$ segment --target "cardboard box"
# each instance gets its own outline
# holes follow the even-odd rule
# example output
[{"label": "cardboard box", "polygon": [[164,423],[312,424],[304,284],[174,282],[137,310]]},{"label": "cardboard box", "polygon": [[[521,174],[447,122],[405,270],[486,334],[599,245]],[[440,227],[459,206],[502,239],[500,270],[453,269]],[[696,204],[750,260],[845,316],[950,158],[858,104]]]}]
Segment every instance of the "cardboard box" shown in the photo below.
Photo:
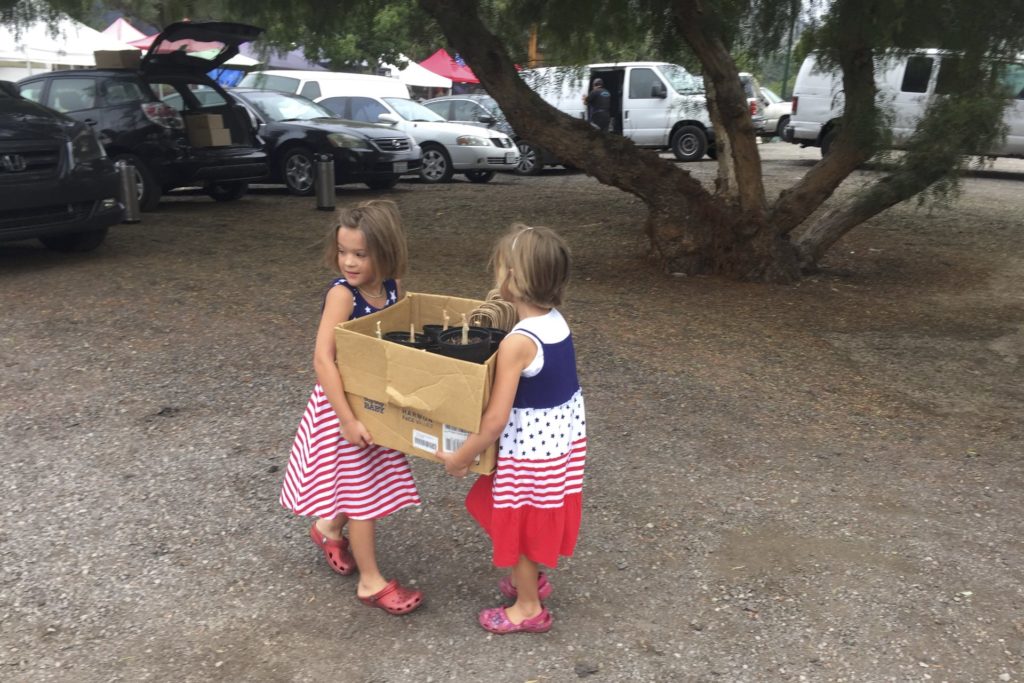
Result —
[{"label": "cardboard box", "polygon": [[187,128],[188,138],[190,144],[194,147],[210,147],[227,146],[231,144],[231,140],[230,131],[224,128],[216,129],[201,129]]},{"label": "cardboard box", "polygon": [[137,49],[131,49],[129,50],[115,50],[111,51],[101,50],[94,51],[94,57],[96,64],[96,68],[105,69],[132,69],[136,70],[140,68],[141,56],[141,51]]},{"label": "cardboard box", "polygon": [[[427,294],[409,293],[399,302],[374,314],[339,324],[334,330],[339,369],[350,406],[358,419],[369,429],[376,443],[437,462],[436,453],[440,450],[455,451],[470,433],[479,431],[482,414],[489,398],[494,376],[496,354],[483,364],[470,363],[376,338],[376,322],[381,322],[381,332],[408,331],[412,322],[420,332],[424,324],[443,323],[443,313],[447,310],[453,325],[459,324],[462,313],[469,314],[483,302],[475,300]],[[495,470],[497,450],[493,443],[470,469],[488,475]]]},{"label": "cardboard box", "polygon": [[185,116],[186,127],[190,130],[204,130],[225,129],[223,116],[219,114],[201,114],[187,113]]}]

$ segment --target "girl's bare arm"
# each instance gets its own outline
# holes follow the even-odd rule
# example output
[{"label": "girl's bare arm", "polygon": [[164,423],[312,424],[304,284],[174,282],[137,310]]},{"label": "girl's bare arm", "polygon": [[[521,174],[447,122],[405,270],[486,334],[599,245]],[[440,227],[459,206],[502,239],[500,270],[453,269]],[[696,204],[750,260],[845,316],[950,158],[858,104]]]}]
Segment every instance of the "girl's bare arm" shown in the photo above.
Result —
[{"label": "girl's bare arm", "polygon": [[531,339],[521,334],[513,334],[506,337],[499,347],[494,383],[489,401],[482,417],[480,431],[470,435],[460,448],[455,452],[439,452],[439,456],[444,462],[448,472],[456,476],[465,476],[469,466],[476,457],[498,439],[507,424],[513,405],[521,373],[533,360],[537,352],[537,347]]},{"label": "girl's bare arm", "polygon": [[354,306],[353,294],[346,286],[336,286],[329,289],[317,334],[314,355],[314,366],[317,378],[339,420],[344,437],[351,443],[359,445],[372,445],[372,438],[367,430],[355,417],[346,399],[342,380],[336,362],[336,351],[334,329],[340,323],[349,320]]}]

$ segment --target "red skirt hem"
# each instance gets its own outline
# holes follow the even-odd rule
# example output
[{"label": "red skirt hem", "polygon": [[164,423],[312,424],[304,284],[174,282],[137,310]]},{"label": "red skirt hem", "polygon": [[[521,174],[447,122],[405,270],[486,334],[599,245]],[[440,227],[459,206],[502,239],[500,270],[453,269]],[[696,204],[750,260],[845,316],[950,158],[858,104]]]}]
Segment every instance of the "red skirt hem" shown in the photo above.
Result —
[{"label": "red skirt hem", "polygon": [[485,475],[478,478],[467,495],[466,508],[491,539],[493,548],[492,563],[498,567],[511,567],[518,563],[521,555],[532,561],[552,568],[556,567],[559,557],[572,557],[578,537],[581,518],[581,493],[567,494],[559,508],[540,508],[527,505],[517,508],[495,507],[492,493],[493,475]]}]

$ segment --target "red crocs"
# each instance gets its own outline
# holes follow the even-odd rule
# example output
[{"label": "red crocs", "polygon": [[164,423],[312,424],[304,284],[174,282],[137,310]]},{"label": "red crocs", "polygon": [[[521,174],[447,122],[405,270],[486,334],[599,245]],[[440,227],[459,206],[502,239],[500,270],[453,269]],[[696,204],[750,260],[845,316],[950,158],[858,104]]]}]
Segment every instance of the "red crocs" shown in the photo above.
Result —
[{"label": "red crocs", "polygon": [[314,521],[310,531],[310,535],[313,542],[322,550],[329,565],[334,571],[342,575],[352,575],[356,569],[356,564],[354,558],[349,550],[349,541],[345,538],[338,540],[330,539],[319,532]]},{"label": "red crocs", "polygon": [[[499,583],[499,589],[503,596],[509,599],[516,599],[518,596],[517,588],[511,582],[511,576],[504,576]],[[549,597],[553,589],[544,572],[540,572],[538,578],[538,595],[539,599],[544,600]]]},{"label": "red crocs", "polygon": [[501,635],[520,632],[531,633],[544,633],[551,629],[553,619],[547,608],[543,608],[537,616],[524,620],[518,624],[511,622],[504,607],[499,607],[483,610],[479,615],[479,624],[489,632]]},{"label": "red crocs", "polygon": [[397,580],[391,579],[386,586],[374,595],[367,597],[356,596],[360,602],[367,606],[380,608],[391,614],[402,615],[413,611],[422,604],[423,595],[421,591],[402,587]]}]

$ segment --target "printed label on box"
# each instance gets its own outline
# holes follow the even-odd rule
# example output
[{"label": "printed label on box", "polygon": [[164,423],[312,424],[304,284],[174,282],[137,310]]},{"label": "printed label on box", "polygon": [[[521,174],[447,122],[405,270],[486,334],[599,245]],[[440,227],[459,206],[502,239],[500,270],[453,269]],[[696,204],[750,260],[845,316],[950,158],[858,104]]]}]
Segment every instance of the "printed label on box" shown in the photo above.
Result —
[{"label": "printed label on box", "polygon": [[411,423],[430,428],[434,427],[434,421],[428,417],[417,412],[407,408],[403,408],[401,412],[402,418],[404,420]]},{"label": "printed label on box", "polygon": [[364,398],[363,401],[364,408],[369,411],[380,414],[384,414],[385,407],[384,403],[367,398]]},{"label": "printed label on box", "polygon": [[434,454],[438,453],[438,439],[434,436],[415,429],[412,432],[413,435],[412,440],[413,445],[416,447]]},{"label": "printed label on box", "polygon": [[444,450],[450,452],[456,451],[468,438],[470,432],[458,428],[444,423],[442,432],[443,438]]}]

